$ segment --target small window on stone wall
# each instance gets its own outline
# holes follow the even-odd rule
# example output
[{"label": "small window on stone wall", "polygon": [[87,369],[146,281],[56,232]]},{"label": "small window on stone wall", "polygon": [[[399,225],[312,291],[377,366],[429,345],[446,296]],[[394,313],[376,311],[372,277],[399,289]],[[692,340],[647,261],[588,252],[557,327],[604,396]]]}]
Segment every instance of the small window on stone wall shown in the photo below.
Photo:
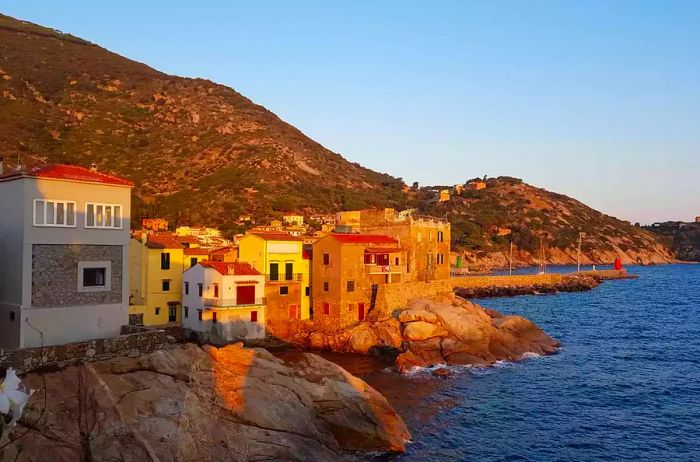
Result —
[{"label": "small window on stone wall", "polygon": [[111,261],[82,261],[78,263],[78,283],[77,292],[98,292],[111,290]]}]

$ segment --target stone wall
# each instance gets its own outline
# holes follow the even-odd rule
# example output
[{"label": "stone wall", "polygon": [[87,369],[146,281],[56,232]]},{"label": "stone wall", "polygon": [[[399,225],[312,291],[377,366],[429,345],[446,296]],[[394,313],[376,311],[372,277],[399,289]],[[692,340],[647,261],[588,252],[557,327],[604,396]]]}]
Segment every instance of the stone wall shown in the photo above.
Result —
[{"label": "stone wall", "polygon": [[154,330],[136,329],[132,327],[128,334],[106,339],[99,339],[62,345],[12,350],[0,350],[0,369],[11,367],[22,373],[41,368],[61,368],[87,361],[94,361],[117,357],[135,357],[175,345],[176,339],[163,330]]},{"label": "stone wall", "polygon": [[[34,244],[32,248],[32,294],[31,301],[32,307],[42,308],[93,305],[120,303],[122,301],[123,247],[110,245],[56,245]],[[95,292],[78,292],[78,261],[111,261],[111,286],[109,291]]]},{"label": "stone wall", "polygon": [[560,282],[565,275],[554,273],[547,274],[500,276],[493,276],[489,275],[483,276],[473,276],[455,277],[450,279],[453,288],[461,287],[466,288],[496,286],[513,286],[543,284],[555,284]]}]

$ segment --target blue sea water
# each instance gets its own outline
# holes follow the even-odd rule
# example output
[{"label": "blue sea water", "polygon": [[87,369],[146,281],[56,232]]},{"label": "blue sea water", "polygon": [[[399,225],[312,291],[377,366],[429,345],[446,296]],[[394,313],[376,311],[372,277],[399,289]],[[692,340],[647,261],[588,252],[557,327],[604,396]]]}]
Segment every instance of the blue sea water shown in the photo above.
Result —
[{"label": "blue sea water", "polygon": [[489,369],[463,370],[445,380],[424,373],[405,378],[391,372],[359,367],[354,371],[385,395],[404,418],[415,439],[405,455],[391,457],[397,461],[603,461],[607,460],[682,461],[700,460],[700,265],[672,265],[651,267],[631,267],[629,271],[640,276],[637,280],[609,281],[591,292],[480,300],[481,305],[530,318],[563,344],[558,355],[530,359]]}]

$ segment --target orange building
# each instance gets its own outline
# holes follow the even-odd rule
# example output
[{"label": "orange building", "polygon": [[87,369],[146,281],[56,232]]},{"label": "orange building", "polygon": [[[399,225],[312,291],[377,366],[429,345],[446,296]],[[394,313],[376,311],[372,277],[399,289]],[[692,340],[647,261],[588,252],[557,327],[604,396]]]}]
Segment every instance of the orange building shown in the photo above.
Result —
[{"label": "orange building", "polygon": [[467,187],[472,190],[479,190],[486,189],[487,185],[485,181],[479,180],[474,180],[467,183]]},{"label": "orange building", "polygon": [[316,327],[326,330],[335,330],[364,320],[373,303],[373,288],[380,284],[402,282],[407,274],[407,254],[396,239],[383,235],[349,234],[332,233],[320,239],[313,245],[311,274],[312,278],[312,292],[313,320]]},{"label": "orange building", "polygon": [[398,241],[399,245],[405,248],[407,257],[406,261],[407,271],[401,282],[426,281],[450,278],[449,256],[450,252],[451,228],[450,224],[447,220],[430,217],[423,217],[415,216],[411,211],[397,212],[392,208],[385,209],[371,209],[338,213],[338,225],[344,229],[362,234],[369,234],[389,236]]}]

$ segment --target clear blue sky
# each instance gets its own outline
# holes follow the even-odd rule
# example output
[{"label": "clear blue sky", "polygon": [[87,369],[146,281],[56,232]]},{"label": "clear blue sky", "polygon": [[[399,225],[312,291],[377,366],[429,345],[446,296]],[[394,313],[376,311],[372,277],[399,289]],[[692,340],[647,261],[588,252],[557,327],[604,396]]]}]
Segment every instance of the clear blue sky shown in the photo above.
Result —
[{"label": "clear blue sky", "polygon": [[207,78],[231,86],[274,112],[332,150],[366,166],[424,184],[452,184],[478,175],[510,175],[579,199],[603,212],[633,221],[688,219],[700,214],[700,1],[420,1],[150,1],[73,1],[5,0],[0,6],[3,13],[71,33],[163,71],[177,75]]}]

